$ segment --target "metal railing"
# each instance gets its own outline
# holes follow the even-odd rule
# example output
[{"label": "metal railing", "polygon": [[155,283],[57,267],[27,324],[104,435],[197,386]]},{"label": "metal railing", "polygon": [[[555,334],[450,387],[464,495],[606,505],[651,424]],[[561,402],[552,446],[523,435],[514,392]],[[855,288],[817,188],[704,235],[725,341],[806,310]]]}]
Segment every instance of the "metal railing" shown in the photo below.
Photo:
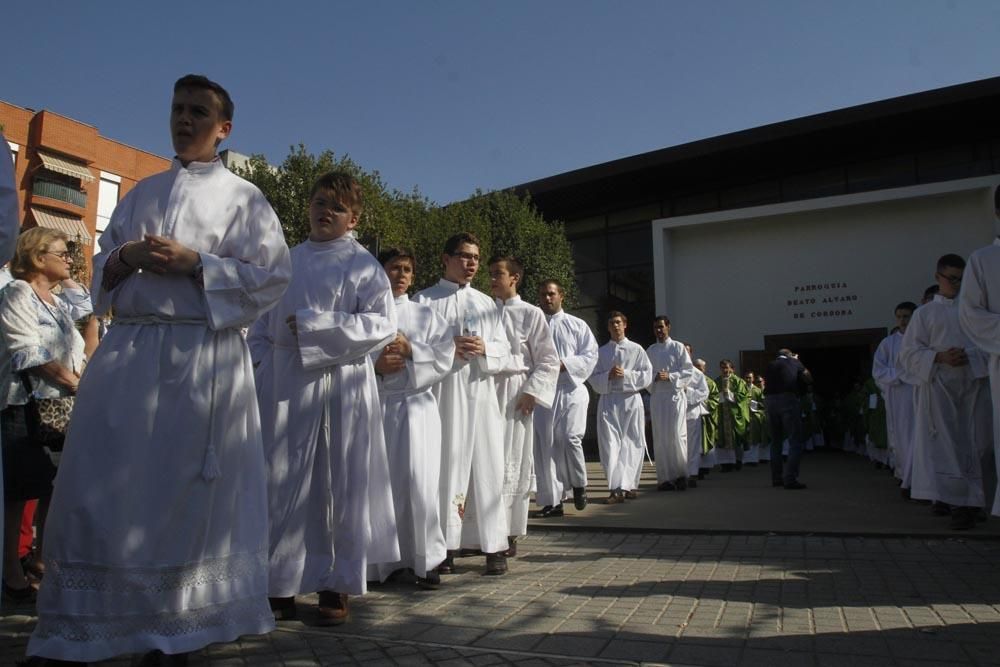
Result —
[{"label": "metal railing", "polygon": [[36,178],[33,183],[32,188],[32,193],[36,195],[52,198],[62,201],[84,208],[86,207],[87,198],[87,194],[77,189],[63,184]]}]

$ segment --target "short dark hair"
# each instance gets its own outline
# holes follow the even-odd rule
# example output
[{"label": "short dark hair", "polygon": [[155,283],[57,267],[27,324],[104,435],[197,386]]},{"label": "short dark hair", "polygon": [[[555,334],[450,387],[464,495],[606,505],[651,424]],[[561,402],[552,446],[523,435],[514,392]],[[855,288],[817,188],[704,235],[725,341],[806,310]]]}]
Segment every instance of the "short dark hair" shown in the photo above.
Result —
[{"label": "short dark hair", "polygon": [[653,323],[660,322],[662,321],[667,327],[671,326],[670,320],[667,316],[663,315],[658,315],[654,317]]},{"label": "short dark hair", "polygon": [[561,295],[565,295],[565,290],[563,286],[560,281],[554,278],[550,278],[545,280],[539,284],[538,288],[540,292],[541,290],[549,285],[555,286],[558,291]]},{"label": "short dark hair", "polygon": [[732,360],[725,358],[720,361],[720,367],[723,366],[733,367],[735,371],[735,366]]},{"label": "short dark hair", "polygon": [[394,259],[409,259],[415,272],[416,268],[416,258],[413,252],[407,248],[397,246],[384,249],[379,255],[378,260],[380,264],[384,266]]},{"label": "short dark hair", "polygon": [[893,313],[900,310],[905,310],[911,312],[915,311],[917,307],[915,303],[908,301],[899,303],[894,309]]},{"label": "short dark hair", "polygon": [[497,264],[502,263],[510,274],[517,275],[523,282],[524,274],[524,267],[522,262],[516,257],[509,255],[503,256],[495,256],[491,258],[488,265],[490,266]]},{"label": "short dark hair", "polygon": [[608,312],[607,321],[609,324],[614,318],[619,317],[622,319],[624,324],[628,325],[628,319],[626,315],[620,311],[614,310]]},{"label": "short dark hair", "polygon": [[925,289],[923,296],[925,300],[929,298],[938,293],[940,289],[939,285],[935,284]]},{"label": "short dark hair", "polygon": [[320,176],[313,185],[310,194],[311,200],[321,188],[331,190],[340,203],[349,207],[355,215],[360,217],[364,209],[364,202],[363,191],[359,182],[349,173],[342,171],[331,171]]},{"label": "short dark hair", "polygon": [[477,236],[471,232],[463,231],[449,237],[445,243],[443,252],[449,255],[453,255],[462,244],[471,244],[481,248],[481,244]]},{"label": "short dark hair", "polygon": [[937,262],[937,270],[939,271],[945,268],[955,268],[964,270],[966,263],[962,257],[956,254],[949,253],[940,257]]},{"label": "short dark hair", "polygon": [[228,92],[224,87],[202,75],[194,74],[187,74],[178,79],[174,85],[173,92],[176,93],[182,89],[200,89],[212,91],[218,98],[221,106],[222,116],[229,121],[233,120],[235,106]]}]

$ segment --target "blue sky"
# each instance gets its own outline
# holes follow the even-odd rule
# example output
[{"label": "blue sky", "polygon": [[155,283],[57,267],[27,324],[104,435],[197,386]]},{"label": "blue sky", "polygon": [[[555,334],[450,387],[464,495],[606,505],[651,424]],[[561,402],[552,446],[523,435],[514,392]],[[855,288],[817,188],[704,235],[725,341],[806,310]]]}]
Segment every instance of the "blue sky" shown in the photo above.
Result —
[{"label": "blue sky", "polygon": [[0,82],[0,100],[35,109],[49,109],[96,126],[103,135],[163,155],[172,155],[166,123],[172,81],[188,72],[203,73],[227,86],[237,103],[231,148],[280,162],[293,144],[349,155],[367,169],[380,171],[388,185],[406,191],[415,187],[440,204],[465,197],[477,188],[496,189],[622,157],[760,125],[923,90],[1000,75],[1000,3],[993,0],[735,0],[645,1],[546,0],[306,2],[243,1],[89,2],[36,0],[15,3],[3,11],[8,56]]}]

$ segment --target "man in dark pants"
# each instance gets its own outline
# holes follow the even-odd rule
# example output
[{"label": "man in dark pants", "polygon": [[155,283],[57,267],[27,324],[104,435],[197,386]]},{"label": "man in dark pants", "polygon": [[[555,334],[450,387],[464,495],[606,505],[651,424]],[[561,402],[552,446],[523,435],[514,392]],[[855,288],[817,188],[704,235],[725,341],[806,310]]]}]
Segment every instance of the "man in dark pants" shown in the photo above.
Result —
[{"label": "man in dark pants", "polygon": [[[781,486],[789,490],[805,489],[806,485],[798,481],[799,466],[804,446],[800,397],[812,382],[812,376],[793,352],[787,349],[780,349],[776,359],[769,363],[765,371],[765,403],[771,430],[771,474],[773,487]],[[789,453],[783,469],[782,456],[783,442],[787,436],[789,443]]]}]

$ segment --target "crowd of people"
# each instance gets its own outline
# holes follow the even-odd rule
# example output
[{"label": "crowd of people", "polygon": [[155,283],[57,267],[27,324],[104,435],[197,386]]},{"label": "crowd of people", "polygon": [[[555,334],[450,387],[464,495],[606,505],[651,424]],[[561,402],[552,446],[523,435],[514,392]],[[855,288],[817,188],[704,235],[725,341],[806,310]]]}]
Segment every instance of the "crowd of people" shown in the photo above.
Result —
[{"label": "crowd of people", "polygon": [[[208,644],[273,630],[275,620],[297,617],[297,596],[318,593],[317,623],[337,626],[350,617],[350,596],[365,594],[370,583],[392,579],[435,590],[460,556],[484,557],[483,574],[503,577],[526,528],[533,493],[539,518],[563,516],[565,502],[583,512],[590,502],[584,448],[590,387],[599,397],[595,427],[610,505],[636,498],[646,449],[648,412],[659,491],[692,490],[715,465],[724,473],[768,462],[774,486],[797,491],[800,455],[820,434],[809,422],[811,376],[791,350],[782,350],[761,374],[739,377],[727,359],[714,380],[689,347],[670,338],[671,321],[663,315],[652,323],[657,342],[646,349],[627,339],[628,319],[615,310],[606,318],[610,340],[600,348],[588,324],[562,310],[565,291],[557,280],[541,281],[536,308],[518,295],[526,268],[512,255],[481,260],[479,238],[466,231],[446,239],[439,282],[408,296],[418,268],[413,252],[398,247],[373,256],[353,238],[365,206],[360,185],[347,172],[320,176],[309,195],[309,239],[289,251],[274,212],[257,189],[222,166],[216,148],[231,132],[234,106],[224,87],[201,76],[187,75],[174,85],[169,123],[176,157],[170,170],[143,180],[118,203],[94,261],[92,312],[114,318],[98,345],[80,334],[93,319],[71,278],[66,235],[37,227],[20,235],[11,263],[12,282],[0,293],[0,387],[5,497],[4,595],[23,601],[37,598],[38,621],[27,650],[33,665],[72,664],[143,652],[143,665],[185,665],[187,654]],[[990,439],[985,361],[960,330],[953,299],[962,271],[944,259],[938,270],[942,303],[917,310],[890,365],[925,383],[917,385],[910,492],[918,498],[929,488],[958,515],[985,502],[970,465]],[[75,396],[61,456],[38,444],[30,424],[31,404]],[[965,290],[962,315],[968,331],[991,355],[1000,316],[990,313],[986,293]],[[18,544],[27,499],[38,499],[38,557],[21,562]],[[1000,258],[993,253],[972,259],[980,280],[1000,279]],[[489,267],[490,295],[470,285],[484,263]]]}]

